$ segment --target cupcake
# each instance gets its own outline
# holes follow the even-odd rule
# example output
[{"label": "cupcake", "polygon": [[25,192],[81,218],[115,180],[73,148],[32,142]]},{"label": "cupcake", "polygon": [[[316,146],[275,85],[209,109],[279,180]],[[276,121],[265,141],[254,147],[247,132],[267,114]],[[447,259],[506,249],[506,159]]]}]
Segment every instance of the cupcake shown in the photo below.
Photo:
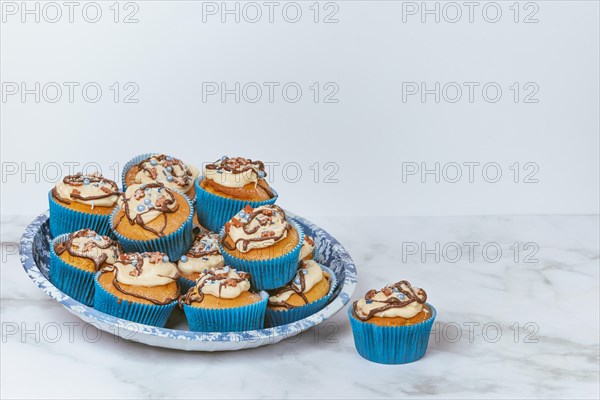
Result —
[{"label": "cupcake", "polygon": [[248,204],[254,207],[269,204],[274,204],[278,196],[265,180],[266,174],[263,162],[255,161],[241,157],[231,158],[225,156],[220,159],[203,167],[203,176],[196,180],[196,205],[199,223],[213,231],[219,231],[227,221],[241,210]]},{"label": "cupcake", "polygon": [[264,318],[268,295],[264,292],[255,293],[251,290],[250,275],[244,272],[239,272],[227,266],[217,269],[213,269],[201,274],[195,285],[189,289],[187,293],[179,299],[189,323],[190,330],[205,332],[227,332],[263,329]]},{"label": "cupcake", "polygon": [[302,246],[304,235],[302,230],[297,223],[287,221],[285,213],[278,205],[267,205],[254,208],[248,205],[225,224],[221,232],[221,249],[226,264],[243,271],[249,272],[252,277],[252,285],[256,288],[262,290],[268,290],[280,287],[292,280],[296,272],[300,250]]},{"label": "cupcake", "polygon": [[219,236],[215,233],[212,232],[208,233],[197,233],[191,247],[184,256],[183,254],[177,263],[181,276],[179,279],[182,290],[185,294],[190,287],[195,285],[196,280],[199,278],[201,273],[213,269],[221,268],[225,265],[224,260],[219,247]]},{"label": "cupcake", "polygon": [[422,289],[414,287],[407,281],[403,280],[392,285],[386,286],[380,291],[372,290],[367,293],[364,298],[354,302],[348,311],[356,348],[361,356],[371,361],[386,364],[400,364],[413,362],[423,357],[426,352],[430,333],[436,314],[435,308],[426,302],[428,294]]},{"label": "cupcake", "polygon": [[327,268],[321,266],[313,260],[299,261],[299,267],[295,276],[291,282],[277,289],[269,291],[268,305],[266,315],[266,320],[267,326],[276,326],[294,322],[307,317],[313,314],[323,307],[329,299],[335,287],[335,276],[332,271]]},{"label": "cupcake", "polygon": [[98,235],[94,230],[84,229],[73,233],[60,235],[53,240],[50,247],[50,281],[60,290],[79,302],[89,306],[93,305],[94,291],[94,275],[102,267],[114,264],[122,251],[119,243],[106,236]]},{"label": "cupcake", "polygon": [[89,228],[101,235],[108,235],[110,231],[109,217],[115,206],[119,193],[118,187],[114,181],[104,178],[99,173],[86,174],[79,173],[67,176],[54,187],[49,193],[50,219],[50,230],[54,237],[82,229]]},{"label": "cupcake", "polygon": [[195,199],[195,192],[194,181],[199,176],[199,172],[197,168],[178,159],[164,154],[144,154],[134,158],[127,163],[123,170],[123,191],[133,184],[161,183],[168,188],[185,194],[191,199]]},{"label": "cupcake", "polygon": [[314,258],[314,254],[315,246],[313,238],[310,236],[305,234],[303,243],[300,252],[299,256],[299,260],[311,260]]},{"label": "cupcake", "polygon": [[176,304],[179,296],[179,287],[177,281],[179,274],[176,264],[170,262],[168,257],[164,253],[153,252],[151,253],[135,253],[121,254],[117,262],[102,269],[95,277],[95,285],[94,308],[100,311],[116,317],[143,324],[163,327]]},{"label": "cupcake", "polygon": [[159,251],[167,254],[171,260],[176,260],[187,251],[191,244],[193,238],[192,229],[193,206],[186,196],[178,192],[165,187],[160,183],[130,185],[125,192],[120,195],[118,202],[118,206],[111,215],[110,225],[113,232],[127,252]]}]

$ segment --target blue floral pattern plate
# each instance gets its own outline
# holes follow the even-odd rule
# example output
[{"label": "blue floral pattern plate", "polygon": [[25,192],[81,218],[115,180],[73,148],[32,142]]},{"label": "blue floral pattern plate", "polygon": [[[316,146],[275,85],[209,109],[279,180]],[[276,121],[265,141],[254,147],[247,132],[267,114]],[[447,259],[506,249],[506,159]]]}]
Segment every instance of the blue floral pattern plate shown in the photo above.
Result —
[{"label": "blue floral pattern plate", "polygon": [[315,314],[296,322],[276,327],[240,332],[190,332],[183,312],[178,309],[172,314],[165,328],[142,325],[108,315],[76,301],[56,288],[49,280],[49,245],[51,238],[49,227],[49,215],[47,211],[37,217],[27,228],[21,238],[20,247],[21,261],[26,272],[33,281],[53,299],[62,304],[68,311],[97,328],[130,340],[153,346],[192,351],[226,351],[257,347],[275,343],[298,334],[322,322],[342,309],[349,301],[355,289],[357,281],[356,268],[349,254],[339,242],[324,230],[304,219],[288,212],[288,217],[299,223],[306,232],[314,238],[317,251],[315,255],[316,261],[330,268],[335,272],[338,282],[338,286],[327,305]]}]

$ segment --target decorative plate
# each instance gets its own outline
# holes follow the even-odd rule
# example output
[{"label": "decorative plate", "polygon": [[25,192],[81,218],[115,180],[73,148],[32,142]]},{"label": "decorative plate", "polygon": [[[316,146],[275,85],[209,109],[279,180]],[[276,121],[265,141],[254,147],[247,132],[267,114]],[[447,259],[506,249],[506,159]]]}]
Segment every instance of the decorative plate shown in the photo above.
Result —
[{"label": "decorative plate", "polygon": [[33,281],[53,299],[57,301],[74,315],[102,330],[119,336],[125,339],[160,347],[192,351],[225,351],[251,348],[275,343],[298,334],[322,322],[342,309],[347,304],[355,289],[357,281],[356,268],[349,254],[339,242],[324,230],[304,219],[288,212],[287,216],[300,224],[308,234],[314,237],[317,252],[315,259],[335,272],[338,281],[338,285],[328,304],[318,312],[302,320],[289,324],[270,328],[240,332],[190,332],[184,314],[177,309],[170,318],[165,328],[154,327],[135,323],[108,315],[78,302],[56,288],[49,280],[49,244],[51,240],[49,229],[49,214],[47,210],[37,217],[27,228],[21,238],[20,247],[21,261],[26,272]]}]

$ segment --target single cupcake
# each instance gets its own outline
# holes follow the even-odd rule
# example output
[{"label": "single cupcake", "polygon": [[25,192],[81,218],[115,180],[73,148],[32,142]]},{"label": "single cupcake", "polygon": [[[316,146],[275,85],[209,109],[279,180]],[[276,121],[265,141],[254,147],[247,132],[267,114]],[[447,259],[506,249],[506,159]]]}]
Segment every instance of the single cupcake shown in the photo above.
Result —
[{"label": "single cupcake", "polygon": [[82,229],[89,228],[101,235],[108,235],[110,231],[109,217],[115,206],[119,195],[118,187],[114,181],[104,178],[99,173],[86,174],[79,173],[67,176],[54,187],[49,193],[50,219],[50,230],[54,237]]},{"label": "single cupcake", "polygon": [[122,179],[124,192],[130,186],[136,184],[161,183],[168,188],[186,194],[192,201],[195,197],[195,192],[194,181],[199,176],[199,172],[197,168],[178,159],[164,154],[142,154],[132,159],[124,166]]},{"label": "single cupcake", "polygon": [[153,252],[151,253],[135,253],[121,254],[117,262],[102,269],[95,277],[95,285],[94,308],[100,311],[116,317],[143,324],[163,327],[176,304],[179,296],[179,287],[177,282],[179,272],[175,264],[170,262],[168,257],[164,253]]},{"label": "single cupcake", "polygon": [[255,208],[247,206],[226,223],[221,232],[221,249],[226,264],[251,274],[253,287],[262,290],[268,290],[280,287],[292,280],[296,272],[298,260],[304,237],[303,231],[297,223],[287,221],[285,213],[278,205],[266,205]]},{"label": "single cupcake", "polygon": [[73,233],[60,235],[53,240],[50,247],[50,281],[60,290],[79,302],[89,306],[93,305],[94,291],[94,275],[103,266],[115,264],[121,252],[120,244],[106,236],[98,235],[94,230],[84,229]]},{"label": "single cupcake", "polygon": [[255,293],[251,290],[250,277],[248,273],[237,271],[227,265],[222,268],[209,270],[201,274],[195,285],[179,300],[189,323],[190,330],[205,332],[221,332],[254,330],[263,328],[265,311],[268,297],[267,292]]},{"label": "single cupcake", "polygon": [[266,315],[266,322],[267,326],[276,326],[294,322],[307,317],[313,314],[322,308],[327,302],[331,296],[335,287],[336,279],[335,274],[329,269],[311,260],[299,262],[299,267],[293,280],[286,285],[274,290],[269,291],[268,305]]},{"label": "single cupcake", "polygon": [[192,231],[193,227],[192,219],[193,207],[187,196],[165,187],[160,183],[148,183],[130,185],[125,192],[120,195],[118,202],[118,206],[111,215],[110,224],[113,232],[127,252],[159,251],[167,254],[171,260],[177,260],[185,253],[192,243],[193,237]]},{"label": "single cupcake", "polygon": [[208,270],[221,268],[225,265],[224,260],[219,247],[219,236],[215,233],[212,232],[208,233],[197,233],[191,247],[186,254],[181,256],[177,264],[181,275],[179,279],[182,292],[186,293],[189,288],[195,285],[196,281],[202,272],[207,272]]},{"label": "single cupcake", "polygon": [[219,231],[227,221],[247,205],[254,207],[269,204],[274,204],[278,196],[265,180],[266,174],[263,162],[255,161],[241,157],[231,158],[225,156],[220,159],[203,167],[203,175],[196,180],[196,205],[199,223],[213,231]]},{"label": "single cupcake", "polygon": [[353,303],[348,312],[354,336],[355,345],[360,355],[371,361],[386,364],[401,364],[415,361],[423,357],[427,349],[430,332],[436,316],[436,309],[426,302],[428,294],[422,289],[414,287],[407,281],[403,280],[392,285],[386,286],[380,291],[372,290],[367,293],[364,298]]},{"label": "single cupcake", "polygon": [[311,260],[314,258],[314,254],[315,246],[313,238],[310,236],[305,234],[303,243],[300,251],[299,260]]}]

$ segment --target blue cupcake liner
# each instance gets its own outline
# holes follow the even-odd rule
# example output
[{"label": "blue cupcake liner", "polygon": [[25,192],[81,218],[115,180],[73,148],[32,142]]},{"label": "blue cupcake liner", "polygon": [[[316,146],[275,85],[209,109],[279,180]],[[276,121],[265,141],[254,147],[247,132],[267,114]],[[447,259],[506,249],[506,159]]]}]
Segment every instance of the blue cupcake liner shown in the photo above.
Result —
[{"label": "blue cupcake liner", "polygon": [[105,215],[93,214],[71,209],[57,202],[50,191],[48,194],[50,214],[50,230],[53,237],[87,228],[91,229],[100,235],[105,236],[112,236],[110,225],[110,215]]},{"label": "blue cupcake liner", "polygon": [[[226,264],[238,270],[247,272],[251,274],[251,281],[252,287],[258,290],[269,290],[278,288],[289,282],[294,276],[297,270],[299,253],[304,239],[304,233],[302,228],[294,221],[289,221],[298,233],[299,241],[296,247],[288,253],[278,257],[265,260],[245,260],[234,256],[228,253],[226,249],[220,244],[220,249]],[[220,234],[221,238],[224,237],[224,228],[222,228]]]},{"label": "blue cupcake liner", "polygon": [[[145,153],[134,157],[125,164],[123,168],[121,176],[122,180],[122,189],[124,193],[127,188],[126,179],[126,175],[129,170],[134,166],[138,164],[142,161],[152,156],[162,154],[155,151],[155,153]],[[188,195],[187,192],[177,190],[178,192],[183,194]],[[192,202],[196,201],[193,197]]]},{"label": "blue cupcake liner", "polygon": [[86,271],[71,265],[61,259],[54,249],[55,245],[65,242],[70,238],[70,234],[62,234],[51,241],[50,246],[50,264],[49,277],[51,282],[60,290],[77,301],[88,306],[92,306],[94,297],[94,272]]},{"label": "blue cupcake liner", "polygon": [[277,192],[271,188],[274,193],[274,197],[268,200],[256,202],[256,201],[237,200],[216,195],[203,189],[200,184],[204,177],[200,176],[195,180],[196,196],[196,210],[199,223],[211,231],[218,232],[225,224],[229,220],[248,204],[254,208],[265,205],[274,204],[278,198]]},{"label": "blue cupcake liner", "polygon": [[[110,216],[110,226],[112,233],[118,240],[126,252],[145,252],[158,251],[167,254],[171,261],[177,261],[182,255],[186,253],[191,246],[193,239],[193,224],[192,220],[194,213],[194,208],[192,203],[186,195],[180,193],[186,200],[190,208],[190,213],[187,219],[179,229],[161,238],[157,238],[149,240],[138,240],[127,238],[118,233],[114,228],[114,219],[119,210],[118,205]],[[127,220],[121,223],[128,223]]]},{"label": "blue cupcake liner", "polygon": [[353,305],[352,302],[348,308],[348,313],[354,337],[355,346],[359,354],[364,358],[370,361],[383,364],[403,364],[417,361],[425,355],[427,349],[432,326],[436,317],[436,309],[428,303],[426,304],[431,313],[431,317],[426,321],[410,326],[399,326],[395,327],[381,326],[366,322],[361,321],[353,315]]},{"label": "blue cupcake liner", "polygon": [[237,332],[261,329],[264,327],[264,320],[268,297],[268,293],[260,291],[261,301],[245,306],[230,308],[214,309],[194,307],[186,304],[183,305],[184,312],[188,321],[191,331],[204,332]]},{"label": "blue cupcake liner", "polygon": [[337,285],[337,279],[335,273],[330,269],[324,266],[320,265],[323,271],[328,273],[329,277],[330,289],[328,293],[322,298],[303,306],[294,308],[287,310],[274,310],[268,307],[265,316],[265,323],[266,327],[271,327],[288,324],[305,318],[317,312],[327,304]]},{"label": "blue cupcake liner", "polygon": [[195,286],[196,282],[193,280],[188,279],[182,276],[181,275],[178,279],[179,287],[180,285],[180,290],[181,294],[185,294],[190,288]]},{"label": "blue cupcake liner", "polygon": [[177,300],[165,305],[151,305],[133,302],[127,300],[121,299],[110,293],[99,284],[98,279],[100,271],[94,277],[94,281],[95,291],[93,305],[95,309],[102,312],[113,316],[119,318],[142,324],[160,327],[164,327],[171,313],[177,304]]}]

